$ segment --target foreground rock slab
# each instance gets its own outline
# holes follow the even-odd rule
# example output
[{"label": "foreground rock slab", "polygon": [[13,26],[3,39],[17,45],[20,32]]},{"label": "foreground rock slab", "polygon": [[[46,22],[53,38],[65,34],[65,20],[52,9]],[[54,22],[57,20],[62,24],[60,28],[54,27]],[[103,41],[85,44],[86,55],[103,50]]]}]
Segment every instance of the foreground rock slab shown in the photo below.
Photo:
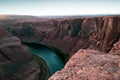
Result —
[{"label": "foreground rock slab", "polygon": [[[22,45],[19,39],[20,38],[18,38],[14,36],[9,32],[3,28],[1,26],[0,28],[0,80],[36,80],[40,79],[41,80],[47,80],[49,75],[49,73],[46,66],[45,62],[41,59],[36,57],[36,56],[31,55],[29,49],[24,45]],[[38,61],[39,59],[39,63]]]},{"label": "foreground rock slab", "polygon": [[79,50],[78,52],[73,55],[69,61],[68,61],[63,70],[56,72],[53,76],[48,79],[51,80],[120,80],[120,56],[118,55],[106,54],[93,50]]}]

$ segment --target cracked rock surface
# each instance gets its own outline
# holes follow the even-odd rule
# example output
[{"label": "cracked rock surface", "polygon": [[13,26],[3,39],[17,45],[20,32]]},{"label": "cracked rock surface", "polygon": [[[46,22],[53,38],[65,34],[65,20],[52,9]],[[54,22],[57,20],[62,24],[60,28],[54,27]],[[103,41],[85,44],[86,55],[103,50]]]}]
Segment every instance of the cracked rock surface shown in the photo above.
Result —
[{"label": "cracked rock surface", "polygon": [[64,68],[65,69],[61,69],[63,70],[57,72],[48,79],[51,80],[120,80],[120,56],[111,54],[107,54],[103,53],[93,50],[80,50],[76,53],[75,53],[67,63]]}]

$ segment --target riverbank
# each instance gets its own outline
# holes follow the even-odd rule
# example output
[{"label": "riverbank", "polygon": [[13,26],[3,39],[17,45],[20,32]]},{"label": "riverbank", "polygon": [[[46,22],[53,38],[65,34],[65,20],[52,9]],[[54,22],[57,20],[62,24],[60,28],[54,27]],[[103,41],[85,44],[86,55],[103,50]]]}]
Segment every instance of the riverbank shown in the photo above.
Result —
[{"label": "riverbank", "polygon": [[64,66],[66,62],[64,58],[67,56],[61,57],[66,54],[62,53],[59,52],[61,51],[53,48],[51,48],[50,47],[40,44],[41,43],[36,43],[22,42],[22,43],[28,47],[29,47],[30,50],[32,54],[36,56],[38,58],[42,58],[45,62],[49,68],[48,72],[49,71],[50,71],[50,75],[51,75],[57,71],[62,69]]},{"label": "riverbank", "polygon": [[64,64],[64,66],[69,59],[71,57],[67,54],[69,53],[64,53],[63,51],[59,49],[44,43],[36,41],[31,41],[21,40],[22,44],[28,45],[32,45],[33,44],[37,46],[42,46],[50,49],[54,51],[55,53],[56,51],[56,53],[61,59]]},{"label": "riverbank", "polygon": [[37,55],[31,54],[33,55],[33,59],[36,61],[38,61],[36,62],[40,65],[40,69],[42,69],[39,71],[43,72],[39,75],[38,76],[38,80],[48,80],[48,79],[50,76],[50,72],[49,67],[48,67],[46,62],[45,61],[45,60],[40,57],[36,56]]}]

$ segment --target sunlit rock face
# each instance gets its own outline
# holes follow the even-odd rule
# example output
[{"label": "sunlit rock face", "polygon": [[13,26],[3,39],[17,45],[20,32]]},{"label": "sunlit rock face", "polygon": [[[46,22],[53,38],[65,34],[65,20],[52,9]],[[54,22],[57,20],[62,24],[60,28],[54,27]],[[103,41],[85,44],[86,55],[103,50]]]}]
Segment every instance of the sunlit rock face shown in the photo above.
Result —
[{"label": "sunlit rock face", "polygon": [[[41,65],[40,63],[39,65],[36,59],[38,58],[36,58],[31,55],[29,50],[26,46],[22,45],[19,39],[11,34],[11,33],[1,27],[0,28],[0,80],[36,80],[40,79],[43,80],[47,80],[48,76],[47,72],[48,72],[47,70],[45,62],[41,59],[39,59],[39,64],[41,61]],[[47,74],[44,74],[45,73]]]},{"label": "sunlit rock face", "polygon": [[57,72],[48,79],[51,80],[120,80],[120,57],[119,55],[115,55],[103,53],[93,50],[80,50],[76,53],[75,53],[67,63],[64,68],[65,69],[61,69],[63,70]]}]

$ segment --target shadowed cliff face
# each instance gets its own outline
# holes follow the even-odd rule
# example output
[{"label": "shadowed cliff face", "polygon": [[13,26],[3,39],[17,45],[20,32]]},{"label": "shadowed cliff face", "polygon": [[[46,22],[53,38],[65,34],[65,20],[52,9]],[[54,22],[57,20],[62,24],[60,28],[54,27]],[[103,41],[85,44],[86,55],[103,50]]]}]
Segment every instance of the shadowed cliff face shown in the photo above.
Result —
[{"label": "shadowed cliff face", "polygon": [[43,80],[47,80],[49,76],[49,72],[48,68],[46,64],[43,60],[32,55],[31,55],[29,50],[26,46],[22,45],[19,39],[11,34],[11,33],[1,27],[0,28],[0,80],[36,80],[40,79]]},{"label": "shadowed cliff face", "polygon": [[115,43],[109,53],[120,55],[120,39],[119,41]]},{"label": "shadowed cliff face", "polygon": [[[28,25],[32,25],[25,29],[23,30],[28,30],[23,32],[22,32],[21,28],[26,26],[23,26],[23,23],[17,22],[11,23],[14,25],[8,30],[12,32],[12,33],[20,38],[24,41],[39,42],[61,49],[63,52],[68,53],[71,55],[75,53],[77,50],[82,49],[90,48],[91,49],[95,49],[104,52],[109,52],[115,42],[119,40],[120,36],[120,16],[105,16],[101,17],[91,17],[83,18],[65,19],[57,20],[57,19],[41,22],[28,22]],[[18,24],[20,25],[15,25]],[[23,33],[25,34],[20,34]],[[31,36],[30,34],[31,32]]]}]

